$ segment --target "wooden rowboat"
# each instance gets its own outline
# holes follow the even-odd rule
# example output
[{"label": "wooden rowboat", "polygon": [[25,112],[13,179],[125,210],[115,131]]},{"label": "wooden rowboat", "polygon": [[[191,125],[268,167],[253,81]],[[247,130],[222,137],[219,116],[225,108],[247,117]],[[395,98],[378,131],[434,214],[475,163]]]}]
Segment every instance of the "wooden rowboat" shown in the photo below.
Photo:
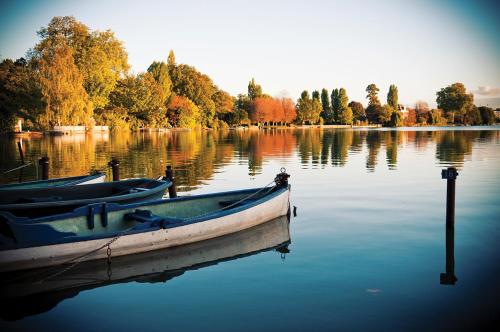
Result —
[{"label": "wooden rowboat", "polygon": [[90,204],[103,203],[118,203],[123,204],[160,199],[171,184],[171,181],[164,181],[148,179],[132,179],[128,180],[72,186],[7,190],[0,190],[0,211],[9,212],[17,216],[21,216],[34,217],[53,214],[57,214],[71,211],[78,207]]},{"label": "wooden rowboat", "polygon": [[23,271],[1,275],[0,284],[0,301],[8,304],[0,313],[0,318],[7,320],[15,320],[50,310],[65,299],[72,298],[84,291],[110,285],[132,282],[146,282],[151,283],[164,282],[182,275],[186,272],[249,256],[268,251],[275,250],[281,255],[289,251],[286,247],[290,244],[289,219],[286,215],[245,230],[225,236],[181,246],[134,255],[115,257],[110,265],[106,260],[98,260],[83,262],[70,269],[64,266],[58,267],[50,267],[28,271]]},{"label": "wooden rowboat", "polygon": [[288,175],[283,173],[277,177],[276,186],[253,189],[183,197],[172,199],[126,205],[108,204],[96,204],[80,208],[69,213],[32,219],[16,217],[9,213],[0,213],[1,244],[0,249],[0,271],[18,270],[65,264],[80,261],[92,260],[144,252],[192,243],[226,235],[256,226],[270,220],[288,214],[290,187],[286,180]]},{"label": "wooden rowboat", "polygon": [[6,184],[0,185],[0,190],[8,190],[27,189],[42,188],[57,187],[75,185],[80,185],[89,184],[100,183],[104,182],[106,174],[102,173],[96,173],[94,174],[86,175],[82,176],[68,177],[45,180],[33,181],[18,183]]}]

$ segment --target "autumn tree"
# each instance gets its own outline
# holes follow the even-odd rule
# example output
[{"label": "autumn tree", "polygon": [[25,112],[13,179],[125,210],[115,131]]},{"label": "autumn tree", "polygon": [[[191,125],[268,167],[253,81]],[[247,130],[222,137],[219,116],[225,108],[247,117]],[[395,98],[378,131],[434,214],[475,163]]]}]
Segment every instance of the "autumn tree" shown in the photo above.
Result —
[{"label": "autumn tree", "polygon": [[352,101],[347,105],[352,109],[353,117],[353,121],[364,121],[366,120],[366,116],[364,107],[363,106],[360,102]]},{"label": "autumn tree", "polygon": [[263,123],[271,121],[273,117],[274,107],[274,103],[272,98],[262,97],[258,97],[253,100],[253,109],[250,115],[251,120],[256,123]]},{"label": "autumn tree", "polygon": [[169,73],[167,64],[163,62],[154,61],[148,68],[147,72],[148,71],[152,76],[158,84],[161,89],[162,93],[162,99],[164,103],[170,96],[172,88],[172,84]]},{"label": "autumn tree", "polygon": [[208,76],[197,71],[194,67],[183,64],[179,64],[169,70],[172,83],[172,91],[178,96],[183,96],[191,100],[200,110],[200,119],[201,125],[207,127],[211,126],[215,116],[216,110],[216,105],[213,98],[218,89],[213,82]]},{"label": "autumn tree", "polygon": [[73,55],[73,60],[83,79],[83,85],[94,108],[102,108],[106,106],[109,101],[109,95],[115,87],[117,82],[128,70],[128,56],[123,46],[122,42],[116,39],[113,32],[109,31],[91,31],[88,27],[71,16],[66,16],[62,17],[54,17],[49,24],[38,31],[38,35],[42,40],[34,47],[34,61],[40,58],[42,53],[49,54],[53,53],[55,49],[64,45],[70,49]]},{"label": "autumn tree", "polygon": [[293,122],[296,118],[297,116],[297,112],[294,104],[292,99],[290,98],[282,98],[281,101],[283,111],[284,115],[284,121],[285,123],[289,123]]},{"label": "autumn tree", "polygon": [[169,122],[173,127],[184,128],[194,128],[199,125],[200,111],[199,109],[192,101],[185,97],[181,96],[174,96],[169,103],[167,107],[167,115]]},{"label": "autumn tree", "polygon": [[83,76],[76,65],[74,60],[72,48],[64,43],[60,43],[55,47],[45,48],[40,51],[37,63],[40,77],[40,82],[42,94],[42,99],[45,104],[45,109],[38,121],[43,128],[49,128],[55,125],[83,125],[89,123],[91,117],[93,113],[93,108],[89,97],[83,86]]}]

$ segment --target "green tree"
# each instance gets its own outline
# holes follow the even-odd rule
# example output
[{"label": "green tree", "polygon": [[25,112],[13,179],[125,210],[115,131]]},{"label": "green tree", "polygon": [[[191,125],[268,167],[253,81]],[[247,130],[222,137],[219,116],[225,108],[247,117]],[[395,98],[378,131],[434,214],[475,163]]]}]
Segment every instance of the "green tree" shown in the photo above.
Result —
[{"label": "green tree", "polygon": [[157,127],[166,127],[168,123],[164,106],[161,86],[155,80],[151,73],[147,72],[136,76],[128,76],[118,82],[116,89],[110,94],[110,109],[123,108],[128,110],[130,116],[132,117],[133,127],[140,127],[144,126]]},{"label": "green tree", "polygon": [[365,109],[361,103],[355,101],[351,101],[348,105],[352,110],[353,116],[353,120],[356,121],[365,121],[366,119]]},{"label": "green tree", "polygon": [[42,101],[41,87],[37,74],[26,61],[25,59],[21,58],[14,62],[9,59],[3,60],[0,64],[0,132],[7,132],[12,130],[17,117],[22,117],[30,122],[35,121],[37,116],[44,108]]},{"label": "green tree", "polygon": [[352,109],[348,105],[348,97],[345,89],[341,88],[339,89],[334,89],[332,92],[332,106],[334,117],[336,122],[340,122],[342,124],[352,124],[353,116]]},{"label": "green tree", "polygon": [[249,96],[250,100],[254,100],[257,98],[262,97],[263,93],[262,92],[262,87],[255,82],[254,78],[252,78],[248,85],[248,98]]},{"label": "green tree", "polygon": [[393,108],[394,110],[398,110],[398,88],[393,84],[391,84],[389,88],[389,89],[387,97],[387,104]]},{"label": "green tree", "polygon": [[162,92],[162,97],[163,103],[169,98],[171,94],[172,84],[169,73],[167,63],[154,61],[149,67],[147,71],[151,74],[160,87]]},{"label": "green tree", "polygon": [[312,100],[309,95],[309,91],[305,90],[301,93],[301,97],[298,99],[296,108],[297,110],[297,116],[296,121],[299,123],[303,124],[306,122],[310,121],[311,116],[312,112]]},{"label": "green tree", "polygon": [[320,95],[319,91],[315,90],[312,92],[312,99],[320,99]]},{"label": "green tree", "polygon": [[341,108],[341,102],[339,93],[339,89],[333,89],[331,95],[332,115],[332,122],[339,122],[339,115]]},{"label": "green tree", "polygon": [[[473,94],[467,94],[465,87],[462,83],[455,83],[442,89],[436,93],[437,97],[436,101],[438,108],[442,109],[445,113],[445,116],[452,122],[456,123],[471,124],[466,122],[475,117],[473,113],[475,113],[473,101]],[[472,116],[466,116],[467,113],[472,113]]]},{"label": "green tree", "polygon": [[365,111],[367,119],[370,123],[377,124],[382,124],[381,119],[385,119],[386,117],[386,110],[380,105],[375,104],[373,105],[369,105],[366,109]]},{"label": "green tree", "polygon": [[369,102],[369,106],[373,106],[378,105],[380,106],[380,102],[378,98],[378,95],[379,89],[375,84],[371,84],[367,86],[366,90],[367,94],[366,98],[367,98]]},{"label": "green tree", "polygon": [[332,112],[331,107],[329,94],[327,89],[323,88],[321,92],[322,114],[321,112],[320,116],[327,122],[332,122]]},{"label": "green tree", "polygon": [[401,112],[397,110],[392,109],[392,107],[390,107],[392,111],[390,118],[390,123],[389,123],[391,127],[399,127],[403,125],[403,116]]},{"label": "green tree", "polygon": [[478,109],[480,113],[481,119],[482,124],[487,125],[491,125],[495,123],[495,114],[492,108],[482,106],[478,108]]}]

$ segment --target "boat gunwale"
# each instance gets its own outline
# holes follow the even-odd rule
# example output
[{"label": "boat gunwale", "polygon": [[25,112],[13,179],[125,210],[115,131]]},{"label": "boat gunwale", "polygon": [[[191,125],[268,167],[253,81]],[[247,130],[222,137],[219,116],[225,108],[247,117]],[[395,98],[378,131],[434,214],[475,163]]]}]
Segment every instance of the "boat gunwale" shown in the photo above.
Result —
[{"label": "boat gunwale", "polygon": [[[8,211],[13,211],[27,209],[34,209],[42,207],[45,208],[52,208],[75,205],[80,205],[79,208],[97,204],[101,205],[110,202],[119,205],[119,201],[142,198],[157,194],[158,192],[167,190],[172,184],[172,182],[168,180],[158,180],[143,178],[139,178],[137,179],[133,179],[120,181],[121,183],[130,182],[141,180],[153,183],[157,182],[158,186],[145,190],[127,194],[111,196],[106,196],[98,198],[73,199],[69,200],[53,201],[26,203],[14,203],[0,204],[0,214],[7,213],[17,218],[24,218],[31,219],[28,217],[18,217]],[[80,186],[102,185],[104,183],[99,183],[97,184],[85,184]],[[14,189],[19,192],[23,190],[31,190],[32,188],[21,189]],[[107,182],[108,184],[112,184],[115,182]],[[51,188],[42,188],[46,190]],[[61,186],[59,189],[63,188],[65,187]]]},{"label": "boat gunwale", "polygon": [[[146,228],[133,230],[110,232],[87,236],[69,236],[47,244],[31,246],[7,246],[0,248],[0,252],[12,250],[33,248],[63,244],[109,239],[113,238],[118,235],[123,236],[133,235],[157,231],[161,229],[168,229],[177,228],[220,218],[247,210],[271,200],[291,190],[291,186],[288,185],[268,194],[261,198],[236,207],[225,210],[219,211],[196,218],[192,218],[187,221],[179,218],[179,222]],[[221,197],[244,192],[256,192],[267,187],[233,191],[181,197],[175,198],[171,200],[161,200],[123,205],[113,204],[107,212],[111,212],[139,207],[153,203],[154,205],[163,204],[173,201],[184,201],[217,196]],[[37,224],[47,221],[59,220],[71,217],[78,217],[87,216],[89,209],[87,205],[72,212],[68,213],[45,217],[37,219],[33,224]],[[14,217],[18,219],[10,221],[26,224],[32,224],[30,218]],[[95,208],[94,214],[100,213]],[[78,215],[73,214],[77,211]]]},{"label": "boat gunwale", "polygon": [[[70,177],[56,178],[44,180],[39,180],[31,181],[16,183],[9,183],[0,185],[0,190],[5,190],[9,189],[13,190],[26,189],[35,189],[33,188],[24,188],[21,186],[28,185],[32,185],[46,183],[48,184],[65,180],[67,180],[70,182],[65,182],[62,184],[53,187],[62,187],[72,185],[77,185],[83,182],[97,179],[101,177],[106,176],[106,174],[102,172],[100,172],[93,174],[76,176]],[[20,188],[15,189],[19,186]]]}]

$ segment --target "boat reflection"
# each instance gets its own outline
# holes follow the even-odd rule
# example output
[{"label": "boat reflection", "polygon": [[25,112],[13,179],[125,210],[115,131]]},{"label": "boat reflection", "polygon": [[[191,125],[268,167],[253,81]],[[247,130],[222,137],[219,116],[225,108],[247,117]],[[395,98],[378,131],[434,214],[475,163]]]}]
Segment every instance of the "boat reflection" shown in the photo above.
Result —
[{"label": "boat reflection", "polygon": [[149,283],[164,282],[181,275],[187,271],[215,265],[221,262],[237,259],[267,251],[276,250],[281,257],[289,252],[288,247],[290,243],[289,222],[289,216],[283,216],[260,225],[234,234],[189,245],[170,248],[163,250],[134,255],[113,258],[111,265],[105,260],[92,261],[81,263],[66,271],[67,267],[49,268],[34,270],[28,272],[2,275],[0,318],[4,320],[18,320],[28,316],[45,312],[50,310],[66,299],[77,296],[80,292],[113,284],[136,282]]},{"label": "boat reflection", "polygon": [[455,275],[455,271],[454,242],[454,228],[447,228],[446,231],[446,272],[440,274],[440,284],[445,285],[455,285],[456,281],[458,280]]}]

